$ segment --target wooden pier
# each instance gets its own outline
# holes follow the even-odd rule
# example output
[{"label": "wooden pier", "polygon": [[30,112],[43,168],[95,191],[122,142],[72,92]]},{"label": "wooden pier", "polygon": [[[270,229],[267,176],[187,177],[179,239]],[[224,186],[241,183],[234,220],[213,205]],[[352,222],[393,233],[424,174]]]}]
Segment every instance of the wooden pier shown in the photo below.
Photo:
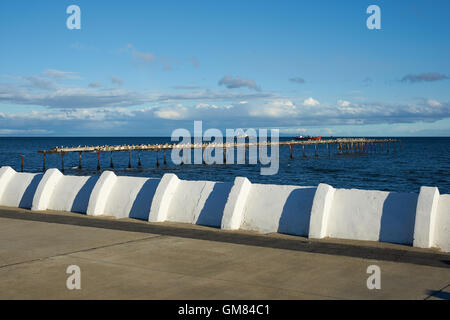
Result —
[{"label": "wooden pier", "polygon": [[45,172],[46,166],[46,154],[59,154],[61,157],[61,163],[62,171],[64,171],[64,156],[71,152],[79,153],[79,163],[78,168],[82,169],[82,153],[97,153],[97,170],[101,170],[100,161],[100,153],[106,152],[110,152],[110,167],[114,169],[113,158],[113,152],[128,152],[129,157],[128,168],[132,168],[131,161],[131,151],[138,151],[138,166],[142,166],[141,159],[141,151],[152,151],[156,152],[156,164],[159,168],[159,151],[163,152],[163,163],[167,165],[166,151],[176,149],[180,151],[183,160],[184,150],[199,149],[205,150],[209,148],[223,148],[224,152],[224,163],[226,163],[225,156],[229,150],[241,148],[245,150],[251,147],[259,148],[263,146],[267,147],[275,145],[289,147],[290,151],[290,158],[294,158],[294,147],[301,146],[302,152],[302,156],[306,157],[308,147],[314,147],[314,155],[319,157],[319,145],[326,145],[327,154],[335,153],[339,154],[346,153],[368,153],[390,151],[390,144],[395,151],[398,143],[401,148],[401,140],[395,139],[344,138],[339,138],[335,139],[305,140],[296,140],[272,142],[256,142],[208,143],[178,144],[165,144],[119,145],[88,146],[68,147],[56,147],[49,150],[39,150],[38,153],[43,154],[43,169]]}]

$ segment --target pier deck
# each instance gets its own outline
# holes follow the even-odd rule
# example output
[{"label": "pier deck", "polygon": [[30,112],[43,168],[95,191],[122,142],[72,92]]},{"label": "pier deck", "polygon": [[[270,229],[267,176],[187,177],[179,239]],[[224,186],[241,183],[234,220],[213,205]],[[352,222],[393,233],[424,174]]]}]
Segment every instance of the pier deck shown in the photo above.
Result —
[{"label": "pier deck", "polygon": [[54,153],[83,152],[108,152],[113,151],[120,152],[124,152],[136,150],[140,150],[155,151],[167,149],[192,149],[212,147],[235,148],[245,146],[247,147],[256,145],[257,146],[263,145],[267,146],[276,145],[283,146],[306,145],[339,145],[352,144],[356,147],[357,144],[363,144],[367,145],[374,144],[391,143],[398,142],[401,140],[393,139],[379,139],[357,138],[340,138],[336,139],[304,140],[295,141],[297,140],[272,142],[271,141],[263,142],[244,142],[224,143],[218,144],[214,143],[192,144],[158,144],[124,145],[85,146],[69,147],[56,147],[49,150],[40,150],[37,152],[50,154]]},{"label": "pier deck", "polygon": [[129,162],[128,167],[131,168],[131,151],[138,151],[138,166],[141,166],[140,151],[156,151],[156,163],[159,167],[159,161],[158,154],[160,150],[164,153],[164,164],[167,164],[166,155],[166,151],[176,149],[181,151],[195,149],[222,148],[224,151],[224,163],[228,151],[240,148],[244,150],[252,147],[256,148],[276,146],[286,146],[290,148],[290,158],[293,159],[293,150],[295,146],[301,146],[303,156],[306,156],[306,147],[310,146],[314,146],[315,152],[315,156],[318,156],[320,145],[325,145],[329,155],[333,152],[342,153],[365,152],[367,153],[372,152],[383,151],[383,145],[385,145],[385,150],[389,153],[389,145],[392,144],[395,150],[398,143],[401,146],[401,140],[395,139],[345,138],[310,140],[305,140],[273,141],[258,142],[256,138],[250,137],[243,141],[238,140],[233,142],[217,143],[208,143],[172,144],[167,143],[163,144],[120,145],[85,146],[69,147],[57,147],[47,150],[39,150],[38,153],[43,154],[43,168],[45,171],[45,160],[47,154],[57,154],[61,155],[62,163],[62,170],[64,170],[64,156],[71,152],[79,152],[79,168],[81,169],[82,165],[81,161],[82,153],[97,153],[98,164],[96,169],[100,170],[100,153],[105,152],[110,152],[111,156],[110,167],[114,167],[112,159],[113,152],[129,152]]}]

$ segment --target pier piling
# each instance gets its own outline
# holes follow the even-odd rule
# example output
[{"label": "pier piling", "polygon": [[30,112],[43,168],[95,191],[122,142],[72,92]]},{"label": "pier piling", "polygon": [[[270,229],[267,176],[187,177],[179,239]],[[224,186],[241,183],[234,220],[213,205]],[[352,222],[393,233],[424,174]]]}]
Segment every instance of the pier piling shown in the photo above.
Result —
[{"label": "pier piling", "polygon": [[158,154],[159,150],[156,150],[156,166],[159,167],[159,158]]},{"label": "pier piling", "polygon": [[97,171],[100,171],[100,152],[97,152]]},{"label": "pier piling", "polygon": [[80,169],[81,171],[82,167],[82,153],[80,150],[79,155],[79,162],[78,169]]}]

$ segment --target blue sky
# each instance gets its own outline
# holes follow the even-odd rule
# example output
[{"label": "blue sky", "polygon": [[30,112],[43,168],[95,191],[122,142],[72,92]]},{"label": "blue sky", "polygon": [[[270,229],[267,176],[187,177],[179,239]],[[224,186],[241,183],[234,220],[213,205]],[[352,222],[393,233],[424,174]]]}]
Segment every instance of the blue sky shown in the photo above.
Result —
[{"label": "blue sky", "polygon": [[[175,128],[192,129],[194,120],[204,120],[203,128],[278,128],[284,135],[301,133],[342,136],[450,136],[450,38],[449,1],[238,1],[17,1],[0,2],[0,135],[107,136],[169,136]],[[81,30],[68,30],[66,8],[73,3],[81,8]],[[373,3],[381,8],[381,30],[368,30],[366,8]]]}]

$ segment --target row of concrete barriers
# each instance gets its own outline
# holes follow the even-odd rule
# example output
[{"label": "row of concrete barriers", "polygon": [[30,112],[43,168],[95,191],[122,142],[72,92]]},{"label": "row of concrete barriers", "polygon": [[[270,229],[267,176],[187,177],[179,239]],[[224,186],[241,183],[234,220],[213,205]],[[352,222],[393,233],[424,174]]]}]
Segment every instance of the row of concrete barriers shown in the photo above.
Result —
[{"label": "row of concrete barriers", "polygon": [[425,248],[435,247],[450,253],[450,194],[440,195],[437,187],[421,187],[419,194],[353,189],[338,189],[326,184],[315,187],[261,184],[253,184],[246,178],[238,177],[232,182],[195,181],[181,180],[174,174],[165,174],[161,179],[123,176],[118,176],[110,171],[104,171],[101,175],[87,176],[65,176],[57,169],[50,169],[43,173],[18,173],[10,167],[0,167],[0,205],[38,210],[52,210],[76,212],[94,216],[105,215],[120,218],[132,218],[156,222],[168,221],[197,224],[231,230],[249,230],[265,233],[277,232],[314,238],[334,238],[390,242]]}]

